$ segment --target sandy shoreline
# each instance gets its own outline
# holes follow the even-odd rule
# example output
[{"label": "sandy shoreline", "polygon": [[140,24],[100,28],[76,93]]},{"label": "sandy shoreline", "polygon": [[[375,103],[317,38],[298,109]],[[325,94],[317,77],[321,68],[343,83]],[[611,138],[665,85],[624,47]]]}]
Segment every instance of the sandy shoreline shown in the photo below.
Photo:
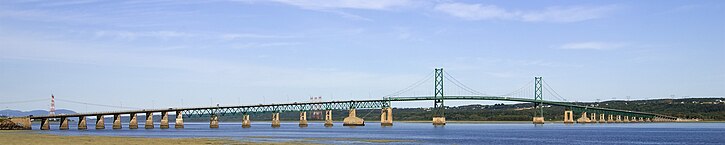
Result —
[{"label": "sandy shoreline", "polygon": [[310,144],[312,143],[300,142],[258,142],[238,141],[229,139],[217,138],[157,138],[135,137],[102,136],[67,136],[37,133],[32,131],[12,130],[0,130],[0,144],[15,145],[37,145],[42,144],[65,145],[95,145],[100,144],[117,145],[142,144],[165,145],[210,145],[208,144],[217,145],[280,145],[303,144]]}]

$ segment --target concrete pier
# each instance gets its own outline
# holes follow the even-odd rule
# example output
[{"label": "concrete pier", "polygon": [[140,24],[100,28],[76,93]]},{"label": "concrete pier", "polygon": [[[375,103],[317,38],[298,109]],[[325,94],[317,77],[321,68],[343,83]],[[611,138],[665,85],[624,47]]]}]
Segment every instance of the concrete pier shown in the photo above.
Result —
[{"label": "concrete pier", "polygon": [[32,130],[32,123],[30,118],[28,117],[13,117],[8,119],[15,124],[20,124],[22,126],[22,130]]},{"label": "concrete pier", "polygon": [[381,126],[391,126],[393,125],[393,121],[392,108],[383,108],[381,111]]},{"label": "concrete pier", "polygon": [[251,123],[250,116],[248,114],[244,114],[243,116],[242,123],[242,128],[249,128],[251,127]]},{"label": "concrete pier", "polygon": [[168,113],[169,112],[163,111],[165,112],[161,112],[160,128],[163,129],[167,129],[169,128]]},{"label": "concrete pier", "polygon": [[112,128],[115,129],[121,129],[122,127],[121,121],[121,117],[120,114],[114,114],[114,119]]},{"label": "concrete pier", "polygon": [[350,109],[349,112],[349,116],[345,118],[344,118],[343,122],[343,126],[364,126],[364,120],[362,118],[356,117],[356,110],[354,109]]},{"label": "concrete pier", "polygon": [[280,123],[279,114],[280,113],[276,112],[272,114],[272,120],[271,127],[276,128],[280,127]]},{"label": "concrete pier", "polygon": [[42,119],[41,120],[41,130],[49,130],[50,128],[50,122],[48,118],[44,118]]},{"label": "concrete pier", "polygon": [[582,112],[582,113],[581,117],[577,119],[577,123],[591,123],[591,121],[589,117],[587,117],[587,113],[586,112]]},{"label": "concrete pier", "polygon": [[607,123],[607,120],[605,118],[605,114],[601,113],[603,114],[600,114],[599,121],[599,123]]},{"label": "concrete pier", "polygon": [[60,120],[61,118],[60,122],[60,126],[59,129],[62,130],[68,130],[69,128],[69,121],[67,117],[61,117]]},{"label": "concrete pier", "polygon": [[214,114],[212,116],[211,114],[210,121],[210,128],[217,128],[219,127],[219,123],[218,116]]},{"label": "concrete pier", "polygon": [[78,130],[86,130],[87,128],[87,121],[86,116],[81,116],[80,118],[79,116],[78,124],[77,126]]},{"label": "concrete pier", "polygon": [[621,115],[617,115],[616,118],[615,122],[618,123],[622,123],[623,121],[622,120],[622,116]]},{"label": "concrete pier", "polygon": [[624,116],[624,118],[623,122],[628,123],[630,122],[629,117],[630,116]]},{"label": "concrete pier", "polygon": [[300,112],[300,118],[299,127],[308,127],[307,114],[305,111],[301,111],[303,112]]},{"label": "concrete pier", "polygon": [[607,118],[608,122],[606,123],[614,123],[617,121],[614,119],[614,115],[610,115],[612,114],[608,115],[608,120]]},{"label": "concrete pier", "polygon": [[563,120],[565,124],[570,124],[574,123],[573,111],[569,110],[565,110],[564,113],[564,120]]},{"label": "concrete pier", "polygon": [[104,116],[102,115],[97,115],[96,117],[96,121],[95,128],[98,129],[105,129],[105,125]]},{"label": "concrete pier", "polygon": [[590,117],[591,123],[598,123],[597,114],[593,112],[591,114],[590,112]]},{"label": "concrete pier", "polygon": [[533,117],[533,121],[532,119],[533,124],[544,124],[544,117]]},{"label": "concrete pier", "polygon": [[652,122],[650,118],[646,118],[645,121],[646,122]]},{"label": "concrete pier", "polygon": [[432,122],[434,126],[441,126],[446,124],[446,118],[443,116],[439,116],[441,117],[433,117]]},{"label": "concrete pier", "polygon": [[136,113],[132,113],[130,114],[129,129],[136,129],[138,128],[138,124],[137,115]]},{"label": "concrete pier", "polygon": [[176,111],[175,126],[175,128],[184,128],[184,124],[182,111]]},{"label": "concrete pier", "polygon": [[333,110],[326,110],[325,113],[325,121],[324,126],[327,127],[331,127],[333,126],[332,111]]},{"label": "concrete pier", "polygon": [[146,114],[145,129],[153,129],[154,127],[153,116],[153,112],[147,112]]}]

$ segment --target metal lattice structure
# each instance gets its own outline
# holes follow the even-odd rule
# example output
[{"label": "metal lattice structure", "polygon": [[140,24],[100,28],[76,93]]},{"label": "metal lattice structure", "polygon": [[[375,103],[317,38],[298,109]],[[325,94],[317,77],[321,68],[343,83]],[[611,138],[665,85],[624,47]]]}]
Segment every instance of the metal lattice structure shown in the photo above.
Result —
[{"label": "metal lattice structure", "polygon": [[[176,112],[180,111],[187,117],[195,117],[210,116],[214,115],[219,116],[224,116],[245,114],[262,113],[297,112],[304,111],[340,110],[359,109],[377,109],[390,108],[393,101],[434,101],[433,117],[445,117],[445,111],[444,100],[488,100],[509,101],[534,103],[535,110],[534,117],[543,117],[543,105],[560,106],[570,108],[575,112],[589,112],[631,116],[635,117],[652,118],[677,119],[676,117],[644,112],[613,109],[580,105],[570,102],[547,101],[543,99],[543,84],[542,77],[535,77],[534,84],[534,95],[533,100],[526,96],[518,97],[496,96],[444,96],[444,89],[443,85],[444,77],[444,73],[442,68],[437,68],[434,73],[434,96],[400,97],[390,97],[377,100],[360,100],[338,101],[298,103],[272,104],[265,104],[241,106],[223,106],[207,107],[185,108],[150,109],[118,111],[69,114],[51,114],[47,116],[31,116],[30,119],[41,119],[71,117],[95,116],[100,115],[111,115],[141,113],[156,112]],[[51,110],[54,110],[54,104],[52,104]]]},{"label": "metal lattice structure", "polygon": [[434,83],[434,99],[433,117],[445,117],[445,113],[444,98],[445,98],[443,92],[443,70],[444,69],[440,68],[439,69],[435,69],[434,76],[435,74]]},{"label": "metal lattice structure", "polygon": [[539,109],[538,111],[534,111],[534,117],[541,117],[545,116],[543,114],[543,101],[542,82],[542,77],[535,77],[534,84],[534,105],[534,109]]},{"label": "metal lattice structure", "polygon": [[[288,112],[311,111],[336,110],[361,109],[380,109],[390,107],[390,102],[386,100],[366,100],[362,101],[338,101],[326,102],[304,103],[276,104],[263,105],[241,106],[212,107],[208,108],[178,108],[184,110],[184,114],[188,117],[200,116],[207,116],[213,114],[217,114],[218,116],[222,116],[242,114],[267,113]],[[320,106],[322,107],[315,107]]]},{"label": "metal lattice structure", "polygon": [[54,95],[51,95],[51,101],[49,115],[55,115],[55,100]]}]

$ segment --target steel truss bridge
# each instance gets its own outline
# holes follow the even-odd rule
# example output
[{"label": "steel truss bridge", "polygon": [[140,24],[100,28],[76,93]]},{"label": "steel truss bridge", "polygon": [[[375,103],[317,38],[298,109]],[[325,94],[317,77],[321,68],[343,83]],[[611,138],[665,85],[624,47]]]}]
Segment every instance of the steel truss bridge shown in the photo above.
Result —
[{"label": "steel truss bridge", "polygon": [[[543,124],[544,118],[543,111],[544,105],[558,106],[566,108],[564,122],[573,122],[573,112],[582,113],[582,119],[589,120],[586,113],[592,113],[592,120],[604,120],[604,114],[610,115],[608,121],[614,121],[612,114],[617,116],[617,122],[621,122],[618,116],[624,116],[628,123],[629,117],[643,122],[645,118],[649,121],[669,121],[680,120],[676,117],[658,114],[648,112],[644,112],[578,105],[572,102],[543,100],[543,95],[544,85],[548,86],[548,84],[542,83],[541,77],[535,77],[533,88],[533,98],[529,95],[517,96],[516,97],[505,95],[498,96],[478,95],[463,95],[443,96],[443,76],[446,75],[450,76],[441,69],[435,69],[434,76],[434,80],[435,88],[433,96],[386,97],[375,100],[358,100],[297,103],[267,104],[236,106],[225,106],[182,108],[150,109],[146,109],[119,111],[69,114],[61,114],[42,116],[30,116],[29,119],[39,119],[43,120],[43,126],[47,126],[46,123],[48,119],[59,118],[63,120],[70,117],[79,117],[85,124],[85,116],[91,116],[104,117],[104,115],[114,115],[114,129],[117,122],[120,127],[119,116],[122,114],[131,114],[135,118],[135,114],[142,113],[151,114],[161,112],[165,119],[168,112],[175,112],[178,118],[183,117],[193,117],[212,116],[212,125],[217,116],[244,115],[246,120],[248,114],[263,113],[272,113],[276,114],[278,123],[279,112],[301,112],[301,119],[305,111],[351,110],[350,114],[354,114],[354,109],[382,109],[384,113],[392,109],[391,102],[430,101],[434,101],[434,106],[432,111],[433,123],[435,125],[437,121],[445,125],[445,110],[444,101],[449,100],[482,100],[505,101],[532,103],[534,104],[534,123],[539,124],[536,122]],[[451,82],[460,87],[461,83],[453,78]],[[464,86],[461,88],[468,88],[469,92],[480,94],[476,91]],[[600,119],[596,119],[593,113],[601,115]],[[392,112],[387,114],[391,117],[389,121],[392,125]],[[331,112],[327,121],[332,122]],[[43,127],[40,129],[49,129],[49,127]],[[306,126],[306,115],[304,115],[305,123]]]},{"label": "steel truss bridge", "polygon": [[[222,116],[259,113],[290,112],[311,111],[339,110],[360,109],[378,109],[392,107],[390,102],[426,101],[440,99],[433,96],[417,96],[415,97],[388,97],[378,100],[362,100],[336,101],[309,103],[295,103],[269,104],[238,106],[204,107],[188,108],[149,109],[135,110],[87,113],[73,114],[65,114],[49,116],[31,116],[32,119],[71,117],[91,116],[115,114],[125,114],[155,112],[169,112],[182,111],[186,117],[205,116],[216,114]],[[558,106],[569,108],[578,112],[596,112],[608,114],[624,115],[651,118],[659,117],[669,119],[677,119],[677,117],[645,112],[641,112],[606,108],[577,105],[569,102],[547,101],[538,101],[533,99],[496,96],[445,96],[442,100],[484,100],[505,101],[535,103],[542,103],[547,105]]]}]

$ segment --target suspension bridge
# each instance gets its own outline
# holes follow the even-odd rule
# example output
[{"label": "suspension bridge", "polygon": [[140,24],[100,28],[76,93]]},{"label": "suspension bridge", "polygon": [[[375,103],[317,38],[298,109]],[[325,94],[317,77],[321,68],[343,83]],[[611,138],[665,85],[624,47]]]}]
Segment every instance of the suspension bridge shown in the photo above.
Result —
[{"label": "suspension bridge", "polygon": [[[69,118],[77,118],[78,129],[87,129],[87,118],[95,117],[95,129],[106,129],[104,120],[105,116],[113,116],[112,129],[123,129],[121,115],[129,115],[128,129],[138,129],[138,114],[145,114],[145,121],[144,128],[151,129],[155,127],[154,114],[160,114],[161,119],[158,128],[169,128],[169,114],[175,115],[174,128],[184,128],[184,117],[209,117],[209,128],[219,128],[219,117],[235,115],[243,116],[242,127],[247,128],[251,126],[250,114],[259,113],[272,113],[272,127],[280,127],[280,112],[299,112],[299,127],[308,127],[307,112],[312,111],[325,111],[324,126],[333,127],[332,110],[347,110],[348,114],[342,121],[344,126],[361,126],[365,125],[364,119],[357,116],[356,109],[380,109],[380,125],[385,126],[393,126],[393,116],[391,102],[430,101],[434,103],[431,116],[433,125],[446,125],[446,119],[444,102],[448,100],[488,100],[533,103],[535,112],[532,116],[533,124],[545,124],[543,107],[548,106],[559,106],[565,108],[563,123],[620,123],[643,122],[668,122],[681,120],[676,117],[647,112],[642,112],[581,105],[572,102],[568,102],[548,85],[541,77],[536,77],[520,89],[504,95],[486,95],[465,85],[446,72],[439,68],[421,80],[403,89],[379,99],[365,100],[331,101],[300,103],[263,104],[255,105],[196,107],[187,108],[139,109],[117,111],[68,114],[52,114],[40,116],[17,117],[13,119],[27,129],[31,129],[32,120],[40,120],[40,130],[50,130],[50,120],[60,120],[59,130],[69,130]],[[420,86],[433,78],[434,88],[433,95],[427,96],[400,96],[400,95]],[[474,95],[444,95],[444,78],[462,90]],[[544,91],[562,101],[543,100]],[[122,107],[100,104],[90,104],[99,106]],[[83,102],[68,100],[62,100],[70,102],[88,104]],[[575,115],[579,116],[576,120]]]}]

